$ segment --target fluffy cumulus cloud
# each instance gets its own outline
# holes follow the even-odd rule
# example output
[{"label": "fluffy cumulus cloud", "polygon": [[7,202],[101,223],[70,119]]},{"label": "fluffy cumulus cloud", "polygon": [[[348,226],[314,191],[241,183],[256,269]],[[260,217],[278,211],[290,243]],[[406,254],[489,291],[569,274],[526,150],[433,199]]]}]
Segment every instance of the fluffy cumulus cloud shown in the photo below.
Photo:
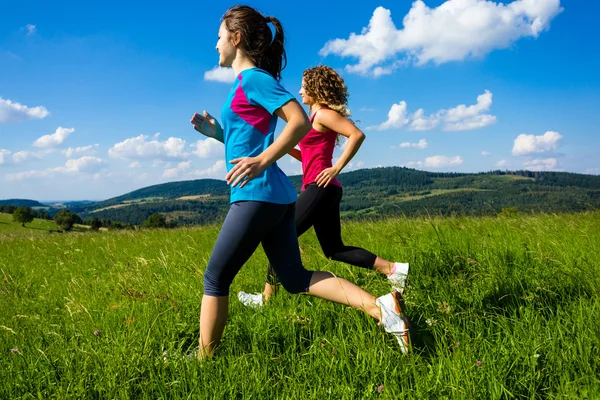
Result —
[{"label": "fluffy cumulus cloud", "polygon": [[556,158],[548,158],[546,159],[535,159],[523,162],[523,167],[528,170],[535,171],[560,171],[558,162]]},{"label": "fluffy cumulus cloud", "polygon": [[62,144],[67,138],[71,134],[76,130],[73,128],[68,128],[58,127],[54,133],[45,135],[37,139],[33,144],[34,147],[43,148],[47,149],[56,147]]},{"label": "fluffy cumulus cloud", "polygon": [[214,81],[226,83],[232,83],[235,78],[235,74],[232,68],[225,68],[216,66],[212,70],[204,72],[204,79],[208,81]]},{"label": "fluffy cumulus cloud", "polygon": [[448,0],[437,7],[430,8],[421,0],[416,0],[403,20],[403,29],[398,29],[392,19],[391,11],[380,6],[375,9],[367,27],[363,28],[360,34],[351,33],[347,39],[338,38],[328,41],[320,51],[321,56],[334,55],[357,59],[358,63],[345,66],[348,72],[378,76],[388,74],[400,65],[411,63],[422,65],[431,62],[438,64],[453,61],[458,61],[473,57],[482,57],[494,50],[506,48],[520,39],[528,37],[537,38],[541,32],[549,28],[551,20],[564,10],[560,5],[560,0],[516,0],[507,4],[488,0]]},{"label": "fluffy cumulus cloud", "polygon": [[192,177],[203,178],[207,178],[224,179],[226,172],[225,160],[219,160],[209,168],[201,170],[195,170],[188,172],[188,176]]},{"label": "fluffy cumulus cloud", "polygon": [[528,156],[543,153],[547,153],[556,150],[561,146],[563,137],[560,133],[552,131],[547,131],[546,133],[540,136],[522,134],[517,137],[514,141],[512,152],[513,156]]},{"label": "fluffy cumulus cloud", "polygon": [[20,122],[31,119],[42,119],[51,114],[44,106],[28,107],[19,103],[0,97],[0,123],[9,123]]},{"label": "fluffy cumulus cloud", "polygon": [[10,181],[19,181],[28,179],[53,177],[59,175],[72,174],[82,174],[89,176],[97,173],[106,166],[106,161],[103,160],[97,157],[89,156],[85,156],[77,159],[70,159],[66,161],[65,166],[43,169],[45,170],[34,170],[15,173],[6,175],[6,179]]},{"label": "fluffy cumulus cloud", "polygon": [[93,144],[95,145],[91,145],[79,147],[74,148],[70,147],[66,149],[61,151],[61,153],[65,155],[68,158],[72,158],[73,155],[91,155],[95,154],[97,149],[99,146],[99,144]]},{"label": "fluffy cumulus cloud", "polygon": [[189,161],[185,161],[187,162],[182,162],[178,164],[176,168],[170,168],[166,169],[163,173],[163,178],[168,178],[168,179],[177,177],[178,176],[182,173],[184,173],[190,170],[191,166],[191,162]]},{"label": "fluffy cumulus cloud", "polygon": [[[424,139],[420,139],[417,143],[405,142],[402,143],[397,147],[402,148],[408,148],[425,149],[429,147],[427,140],[423,138]],[[395,149],[395,146],[391,147]]]},{"label": "fluffy cumulus cloud", "polygon": [[186,150],[186,141],[179,138],[171,137],[164,141],[160,141],[156,134],[152,140],[146,135],[142,134],[136,137],[127,139],[122,142],[116,144],[107,152],[111,158],[133,160],[150,160],[154,159],[163,160],[171,160],[184,159],[190,155]]},{"label": "fluffy cumulus cloud", "polygon": [[435,169],[450,168],[459,166],[463,164],[464,160],[459,156],[455,156],[453,157],[437,155],[435,156],[427,157],[424,162],[422,161],[412,161],[407,163],[406,166],[409,167],[428,168]]},{"label": "fluffy cumulus cloud", "polygon": [[496,117],[486,113],[490,108],[492,104],[492,93],[486,89],[485,92],[477,97],[476,104],[468,106],[463,104],[447,109],[442,109],[426,117],[423,109],[419,109],[414,113],[410,115],[407,114],[407,103],[404,101],[393,105],[388,113],[388,120],[376,126],[367,127],[367,131],[375,129],[381,131],[392,129],[400,129],[409,124],[409,130],[424,131],[433,129],[442,123],[444,131],[460,131],[478,129],[492,124],[496,122]]},{"label": "fluffy cumulus cloud", "polygon": [[200,158],[209,158],[224,157],[224,144],[212,138],[208,138],[204,140],[199,140],[195,143],[190,146],[195,149],[192,153],[196,156]]},{"label": "fluffy cumulus cloud", "polygon": [[388,113],[388,120],[375,127],[370,127],[366,129],[376,129],[382,131],[392,129],[399,129],[404,127],[409,121],[407,114],[407,104],[405,101],[401,101],[401,102],[397,104],[393,104],[391,108]]}]

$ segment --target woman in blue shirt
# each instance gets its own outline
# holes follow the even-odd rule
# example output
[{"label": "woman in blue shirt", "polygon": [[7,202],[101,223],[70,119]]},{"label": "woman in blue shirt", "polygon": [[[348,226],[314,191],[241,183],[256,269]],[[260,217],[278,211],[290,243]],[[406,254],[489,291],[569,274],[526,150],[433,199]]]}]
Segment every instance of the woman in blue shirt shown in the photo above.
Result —
[{"label": "woman in blue shirt", "polygon": [[[216,48],[219,53],[219,66],[232,68],[237,77],[221,112],[223,126],[206,112],[194,115],[191,121],[197,131],[224,143],[227,168],[226,180],[231,187],[231,205],[212,252],[204,277],[204,292],[200,315],[200,333],[198,358],[211,354],[219,343],[227,320],[229,287],[236,274],[257,248],[261,244],[283,287],[291,293],[305,293],[360,309],[380,321],[386,330],[395,336],[403,352],[408,352],[409,321],[402,312],[400,294],[396,292],[377,298],[349,282],[326,272],[306,271],[301,262],[294,220],[296,193],[290,181],[275,162],[293,148],[312,127],[300,104],[279,83],[281,71],[286,63],[283,28],[275,17],[265,17],[253,8],[245,6],[236,6],[229,9],[223,16]],[[278,116],[287,123],[278,138],[273,140]],[[275,27],[275,38],[271,32],[268,22]]]}]

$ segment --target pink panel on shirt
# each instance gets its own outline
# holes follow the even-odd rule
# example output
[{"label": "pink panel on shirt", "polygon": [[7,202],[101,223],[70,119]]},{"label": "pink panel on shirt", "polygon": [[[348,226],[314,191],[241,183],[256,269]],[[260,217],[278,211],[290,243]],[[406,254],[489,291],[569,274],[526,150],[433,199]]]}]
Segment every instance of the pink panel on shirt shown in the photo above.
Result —
[{"label": "pink panel on shirt", "polygon": [[255,106],[250,104],[242,88],[242,76],[240,73],[239,77],[240,83],[234,94],[231,104],[231,110],[246,122],[254,127],[259,131],[265,135],[269,133],[271,118],[271,114],[263,108],[259,106]]}]

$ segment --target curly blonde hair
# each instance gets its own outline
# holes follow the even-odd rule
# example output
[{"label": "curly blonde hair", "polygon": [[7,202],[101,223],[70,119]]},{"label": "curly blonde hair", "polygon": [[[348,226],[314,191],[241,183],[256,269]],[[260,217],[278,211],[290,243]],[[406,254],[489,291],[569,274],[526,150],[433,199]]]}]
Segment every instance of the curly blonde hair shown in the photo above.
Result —
[{"label": "curly blonde hair", "polygon": [[311,97],[317,103],[327,107],[337,112],[344,117],[348,118],[351,114],[347,107],[348,97],[349,96],[348,89],[340,75],[332,68],[324,65],[323,65],[319,65],[308,69],[303,72],[304,85],[304,89],[307,95]]}]

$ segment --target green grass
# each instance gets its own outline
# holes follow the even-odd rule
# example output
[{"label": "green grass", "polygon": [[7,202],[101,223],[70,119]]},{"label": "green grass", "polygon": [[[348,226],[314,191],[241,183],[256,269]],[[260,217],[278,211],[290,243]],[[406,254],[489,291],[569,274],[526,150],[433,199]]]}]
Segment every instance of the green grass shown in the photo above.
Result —
[{"label": "green grass", "polygon": [[25,227],[22,227],[21,223],[15,222],[14,223],[12,214],[0,213],[0,234],[7,233],[33,234],[38,233],[45,233],[58,230],[58,226],[54,221],[35,218],[32,222],[25,224]]},{"label": "green grass", "polygon": [[[518,216],[510,218],[444,218],[401,219],[343,224],[346,244],[360,245],[387,259],[412,263],[406,297],[408,313],[413,322],[414,353],[404,357],[395,342],[372,319],[355,310],[307,296],[292,296],[282,291],[262,310],[245,309],[234,296],[240,290],[261,290],[266,272],[266,257],[259,250],[239,273],[231,289],[230,315],[223,342],[214,359],[202,363],[184,357],[197,345],[199,308],[202,295],[202,275],[220,227],[215,226],[169,230],[58,234],[34,236],[0,233],[0,398],[144,398],[395,399],[598,398],[600,394],[600,213]],[[304,261],[308,268],[329,270],[353,281],[379,296],[390,290],[384,278],[371,271],[332,262],[323,256],[313,233],[309,231],[300,241]]]}]

